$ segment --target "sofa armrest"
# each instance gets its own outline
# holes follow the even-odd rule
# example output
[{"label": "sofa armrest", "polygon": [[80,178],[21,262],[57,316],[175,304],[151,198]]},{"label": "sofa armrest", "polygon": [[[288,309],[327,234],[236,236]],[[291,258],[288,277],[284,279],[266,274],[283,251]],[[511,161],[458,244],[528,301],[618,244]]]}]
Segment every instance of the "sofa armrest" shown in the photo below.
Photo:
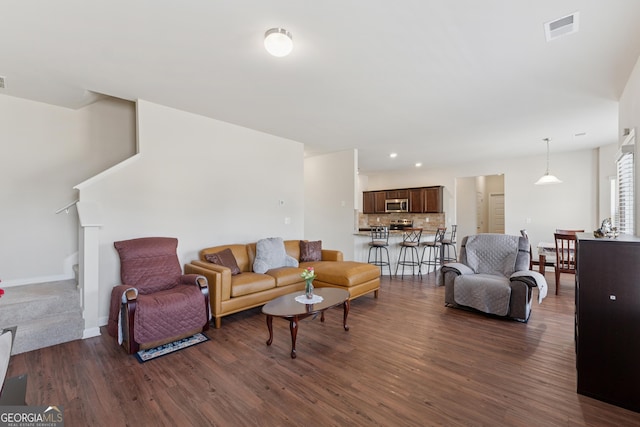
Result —
[{"label": "sofa armrest", "polygon": [[321,260],[324,261],[343,261],[343,254],[341,251],[337,250],[332,250],[322,249],[322,253]]},{"label": "sofa armrest", "polygon": [[510,277],[511,282],[517,281],[522,282],[531,288],[536,287],[538,288],[538,301],[540,304],[547,294],[547,285],[546,280],[543,275],[538,272],[529,270],[515,271]]}]

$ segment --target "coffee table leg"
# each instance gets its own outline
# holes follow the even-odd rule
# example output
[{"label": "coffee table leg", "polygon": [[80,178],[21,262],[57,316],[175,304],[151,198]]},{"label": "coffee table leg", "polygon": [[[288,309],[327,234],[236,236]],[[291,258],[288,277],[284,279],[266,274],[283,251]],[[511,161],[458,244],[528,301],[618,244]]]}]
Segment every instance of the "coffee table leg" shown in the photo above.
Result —
[{"label": "coffee table leg", "polygon": [[298,317],[296,316],[290,320],[290,324],[291,338],[292,343],[291,358],[296,358],[296,341],[298,326]]},{"label": "coffee table leg", "polygon": [[269,338],[266,343],[267,345],[271,345],[273,340],[273,331],[272,324],[273,316],[269,315],[267,315],[266,318],[267,325],[269,333]]},{"label": "coffee table leg", "polygon": [[347,324],[347,319],[350,307],[350,301],[348,298],[343,304],[344,313],[343,318],[343,326],[345,331],[347,331],[349,330],[349,326]]}]

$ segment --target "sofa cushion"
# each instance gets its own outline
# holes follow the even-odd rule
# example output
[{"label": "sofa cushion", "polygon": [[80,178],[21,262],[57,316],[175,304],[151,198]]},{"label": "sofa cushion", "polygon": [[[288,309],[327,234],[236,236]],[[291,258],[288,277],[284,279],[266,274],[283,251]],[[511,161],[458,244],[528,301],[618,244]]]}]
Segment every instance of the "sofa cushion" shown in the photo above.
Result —
[{"label": "sofa cushion", "polygon": [[230,248],[227,248],[223,250],[215,253],[209,254],[205,254],[205,259],[210,262],[219,265],[229,268],[231,270],[231,274],[234,275],[238,274],[241,272],[239,267],[233,254]]},{"label": "sofa cushion", "polygon": [[300,240],[300,262],[305,262],[320,261],[322,257],[322,241],[310,241]]},{"label": "sofa cushion", "polygon": [[372,264],[349,261],[336,262],[330,261],[320,261],[308,264],[313,265],[318,281],[324,282],[347,287],[354,286],[380,277],[380,269]]},{"label": "sofa cushion", "polygon": [[281,268],[270,269],[266,274],[274,278],[276,282],[277,287],[287,286],[293,284],[303,282],[304,280],[301,275],[304,270],[302,268],[292,267],[279,267]]},{"label": "sofa cushion", "polygon": [[256,257],[253,266],[253,271],[256,273],[265,273],[272,268],[285,267],[298,267],[298,260],[286,254],[283,238],[277,237],[273,237],[259,240],[256,245]]},{"label": "sofa cushion", "polygon": [[231,277],[231,297],[237,297],[275,288],[276,282],[274,278],[268,275],[249,272],[247,272]]}]

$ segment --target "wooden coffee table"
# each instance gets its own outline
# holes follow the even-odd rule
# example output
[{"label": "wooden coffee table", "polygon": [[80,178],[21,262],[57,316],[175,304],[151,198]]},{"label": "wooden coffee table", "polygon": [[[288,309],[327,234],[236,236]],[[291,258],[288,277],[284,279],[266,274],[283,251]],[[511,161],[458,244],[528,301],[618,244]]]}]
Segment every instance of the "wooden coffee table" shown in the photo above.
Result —
[{"label": "wooden coffee table", "polygon": [[345,331],[349,330],[347,323],[347,318],[350,306],[349,296],[349,292],[345,290],[336,288],[316,288],[313,293],[323,297],[323,301],[315,304],[304,304],[296,301],[294,297],[305,294],[300,291],[281,296],[271,301],[263,306],[262,311],[266,316],[266,320],[269,333],[269,338],[266,344],[271,346],[273,339],[273,329],[272,325],[273,317],[279,317],[289,320],[290,326],[292,347],[291,354],[291,358],[296,358],[296,340],[299,321],[314,314],[321,313],[321,321],[324,322],[324,311],[328,309],[342,304],[344,313],[343,316],[343,326]]}]

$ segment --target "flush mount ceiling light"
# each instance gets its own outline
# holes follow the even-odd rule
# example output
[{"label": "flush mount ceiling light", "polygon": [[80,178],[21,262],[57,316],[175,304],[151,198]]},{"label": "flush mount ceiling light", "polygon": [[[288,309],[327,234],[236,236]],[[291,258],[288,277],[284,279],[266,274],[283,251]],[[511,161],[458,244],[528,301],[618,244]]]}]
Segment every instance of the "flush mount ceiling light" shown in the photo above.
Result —
[{"label": "flush mount ceiling light", "polygon": [[265,34],[264,45],[266,50],[272,55],[278,57],[283,57],[288,55],[292,51],[293,47],[292,36],[290,32],[282,28],[272,28],[267,30]]},{"label": "flush mount ceiling light", "polygon": [[396,158],[398,154],[394,152],[392,153],[390,153],[389,156],[391,158]]},{"label": "flush mount ceiling light", "polygon": [[544,138],[543,141],[545,141],[547,146],[546,168],[546,172],[534,185],[541,185],[558,184],[563,182],[553,175],[549,174],[549,146],[550,138]]}]

